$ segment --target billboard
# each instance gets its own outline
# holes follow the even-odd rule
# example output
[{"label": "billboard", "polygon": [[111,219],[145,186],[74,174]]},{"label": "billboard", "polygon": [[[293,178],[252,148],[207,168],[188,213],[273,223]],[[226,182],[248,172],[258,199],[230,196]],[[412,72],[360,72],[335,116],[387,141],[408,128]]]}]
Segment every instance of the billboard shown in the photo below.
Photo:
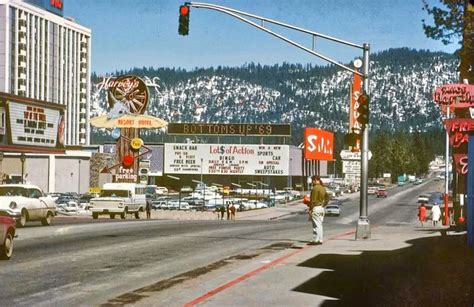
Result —
[{"label": "billboard", "polygon": [[288,124],[267,124],[235,123],[231,124],[219,123],[170,123],[168,126],[168,134],[200,135],[215,135],[258,136],[291,136],[291,126]]},{"label": "billboard", "polygon": [[64,3],[63,5],[63,0],[25,0],[25,2],[35,5],[55,14],[61,16],[63,16],[63,9]]},{"label": "billboard", "polygon": [[26,102],[9,101],[7,104],[7,114],[9,130],[9,143],[13,145],[21,145],[37,147],[61,148],[64,147],[64,134],[65,124],[63,110],[44,105],[44,107],[34,103],[31,104]]},{"label": "billboard", "polygon": [[165,143],[164,164],[164,169],[165,173],[174,174],[195,174],[218,175],[247,175],[270,176],[287,176],[289,173],[289,145],[253,145],[231,144],[208,144],[176,143]]},{"label": "billboard", "polygon": [[334,138],[333,133],[323,130],[315,128],[305,128],[304,148],[304,158],[312,160],[333,160],[333,156]]}]

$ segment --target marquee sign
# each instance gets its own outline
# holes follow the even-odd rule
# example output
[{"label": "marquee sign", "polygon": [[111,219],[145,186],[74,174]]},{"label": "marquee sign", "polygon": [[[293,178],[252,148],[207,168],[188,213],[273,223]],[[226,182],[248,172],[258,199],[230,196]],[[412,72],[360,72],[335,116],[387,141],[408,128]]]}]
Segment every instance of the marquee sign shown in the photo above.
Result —
[{"label": "marquee sign", "polygon": [[48,147],[52,148],[64,146],[64,132],[65,126],[64,117],[61,110],[44,106],[39,106],[36,104],[30,104],[23,102],[9,101],[7,104],[7,115],[10,134],[10,143],[14,145],[23,145],[39,147]]},{"label": "marquee sign", "polygon": [[253,145],[231,144],[199,144],[165,143],[164,166],[164,172],[170,174],[192,174],[237,175],[284,176],[289,174],[289,145]]},{"label": "marquee sign", "polygon": [[305,128],[304,153],[304,158],[312,160],[333,160],[333,150],[334,138],[333,133],[323,130],[315,128]]},{"label": "marquee sign", "polygon": [[170,123],[168,126],[168,134],[198,135],[233,135],[240,136],[238,135],[253,136],[291,136],[291,126],[288,124],[252,124],[248,123],[240,124],[207,123],[206,123]]}]

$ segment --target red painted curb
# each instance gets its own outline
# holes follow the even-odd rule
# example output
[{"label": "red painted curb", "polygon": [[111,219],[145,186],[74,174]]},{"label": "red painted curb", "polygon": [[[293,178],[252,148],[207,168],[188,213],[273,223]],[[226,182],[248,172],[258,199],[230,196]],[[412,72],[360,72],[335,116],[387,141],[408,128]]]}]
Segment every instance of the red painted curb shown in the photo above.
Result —
[{"label": "red painted curb", "polygon": [[[262,266],[233,280],[212,290],[201,296],[183,305],[185,307],[192,307],[196,305],[205,301],[216,294],[225,290],[265,270],[280,263],[288,258],[300,253],[311,246],[306,246],[302,248],[280,257],[274,260],[269,263]],[[338,234],[327,239],[332,240],[356,233],[355,231],[349,231],[344,233]]]}]

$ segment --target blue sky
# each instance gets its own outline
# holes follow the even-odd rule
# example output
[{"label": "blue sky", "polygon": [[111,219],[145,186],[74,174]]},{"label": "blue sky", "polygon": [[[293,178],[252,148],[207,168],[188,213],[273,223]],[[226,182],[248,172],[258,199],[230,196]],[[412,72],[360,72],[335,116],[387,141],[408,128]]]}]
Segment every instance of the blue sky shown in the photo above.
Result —
[{"label": "blue sky", "polygon": [[[325,62],[266,33],[225,14],[212,10],[191,8],[189,36],[178,36],[178,8],[185,1],[173,0],[69,0],[64,2],[64,15],[74,17],[76,22],[92,29],[92,70],[100,74],[112,73],[116,70],[138,67],[179,67],[191,70],[196,67],[225,66],[240,66],[250,62],[266,64],[273,64],[282,62],[323,65]],[[287,23],[359,44],[369,43],[373,52],[399,47],[406,47],[451,52],[459,48],[456,44],[444,46],[441,42],[426,38],[422,29],[421,19],[431,20],[422,9],[422,0],[215,0],[209,2]],[[361,54],[361,50],[316,40],[316,51],[345,64]],[[312,40],[310,36],[288,31],[271,25],[272,29],[310,48]],[[438,4],[436,0],[429,1]]]}]

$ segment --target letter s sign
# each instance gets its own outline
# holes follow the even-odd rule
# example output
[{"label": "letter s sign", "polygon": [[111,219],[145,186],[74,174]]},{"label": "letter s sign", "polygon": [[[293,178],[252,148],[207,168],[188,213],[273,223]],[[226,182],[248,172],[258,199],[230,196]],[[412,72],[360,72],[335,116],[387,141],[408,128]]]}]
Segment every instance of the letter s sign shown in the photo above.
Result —
[{"label": "letter s sign", "polygon": [[305,128],[305,141],[304,158],[312,160],[333,160],[333,150],[334,138],[333,133],[323,130],[315,128]]}]

